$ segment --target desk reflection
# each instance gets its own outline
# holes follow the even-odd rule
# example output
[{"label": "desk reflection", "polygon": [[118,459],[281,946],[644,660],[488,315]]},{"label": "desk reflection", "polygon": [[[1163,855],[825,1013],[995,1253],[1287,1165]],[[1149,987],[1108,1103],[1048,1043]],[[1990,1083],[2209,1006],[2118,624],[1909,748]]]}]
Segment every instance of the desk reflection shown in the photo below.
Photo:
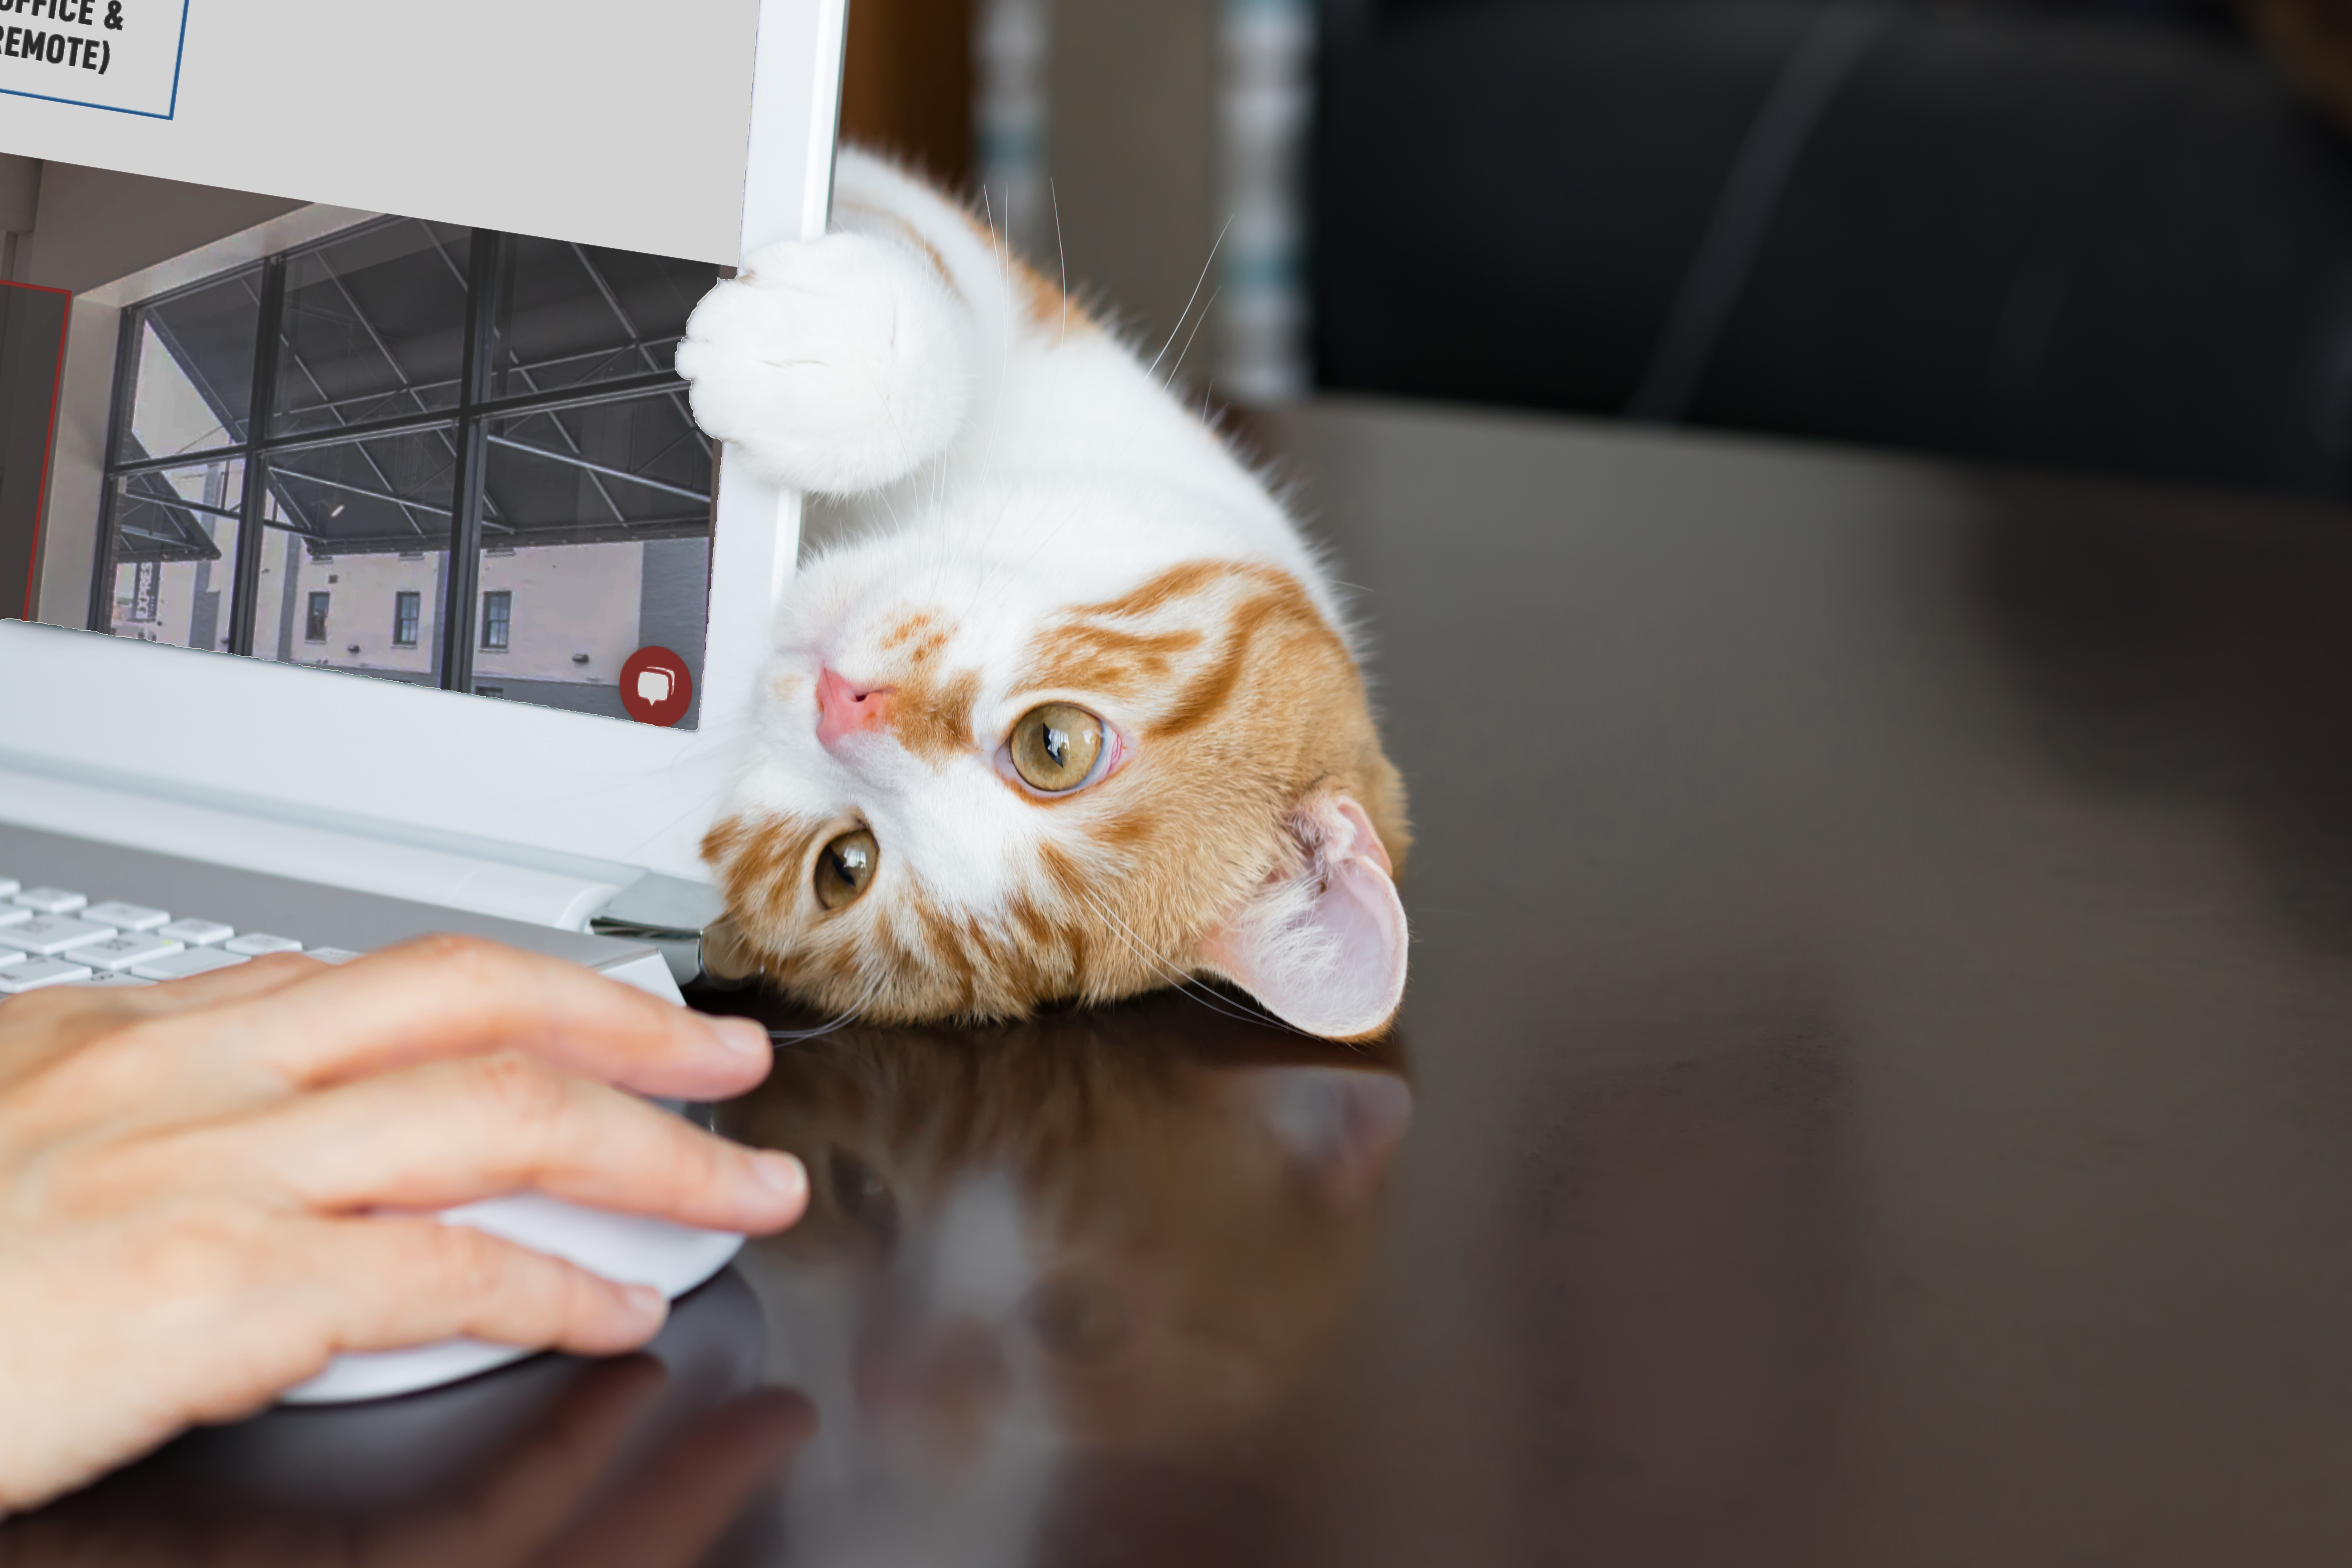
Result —
[{"label": "desk reflection", "polygon": [[1411,1094],[1392,1058],[1331,1048],[1166,997],[981,1032],[853,1028],[783,1048],[768,1085],[718,1112],[724,1131],[800,1154],[813,1173],[809,1216],[684,1302],[646,1354],[598,1364],[549,1356],[453,1388],[366,1406],[290,1410],[194,1436],[55,1508],[0,1528],[0,1568],[182,1563],[386,1564],[1000,1563],[1056,1559],[1108,1529],[1158,1560],[1142,1521],[1165,1504],[1153,1475],[1197,1476],[1201,1459],[1280,1409],[1342,1324],[1375,1244],[1381,1179],[1410,1121]]},{"label": "desk reflection", "polygon": [[[1381,1181],[1411,1116],[1411,1092],[1391,1061],[1221,1018],[1188,997],[1162,996],[1109,1012],[1071,1013],[987,1033],[851,1030],[785,1054],[766,1087],[722,1110],[725,1131],[799,1154],[812,1171],[813,1208],[801,1226],[746,1254],[796,1383],[816,1401],[823,1420],[791,1486],[794,1563],[1007,1563],[1058,1559],[1072,1532],[1097,1533],[1105,1477],[1145,1468],[1183,1478],[1282,1405],[1339,1328],[1372,1252]],[[1133,1541],[1134,1561],[1158,1561],[1150,1541]]]},{"label": "desk reflection", "polygon": [[239,1425],[194,1434],[94,1488],[0,1529],[0,1564],[9,1568],[140,1568],[214,1563],[248,1568],[304,1568],[357,1562],[390,1568],[497,1568],[541,1562],[655,1568],[701,1562],[761,1489],[773,1484],[815,1426],[813,1409],[799,1393],[758,1385],[763,1326],[757,1296],[731,1272],[681,1302],[646,1352],[601,1363],[549,1356],[439,1391],[368,1405],[279,1410]]}]

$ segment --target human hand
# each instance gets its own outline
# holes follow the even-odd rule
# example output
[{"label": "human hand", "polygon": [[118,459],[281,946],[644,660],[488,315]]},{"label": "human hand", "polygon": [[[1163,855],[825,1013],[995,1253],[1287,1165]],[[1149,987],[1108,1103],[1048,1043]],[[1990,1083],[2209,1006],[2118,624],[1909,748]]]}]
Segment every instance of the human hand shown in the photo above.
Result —
[{"label": "human hand", "polygon": [[343,1352],[403,1348],[454,1336],[602,1355],[642,1345],[667,1315],[659,1291],[614,1284],[562,1261],[432,1217],[428,1212],[521,1189],[705,1227],[770,1233],[796,1220],[805,1204],[806,1175],[791,1157],[740,1148],[623,1092],[706,1100],[742,1092],[767,1074],[771,1051],[759,1026],[688,1013],[573,965],[467,939],[436,936],[336,968],[287,955],[152,989],[38,992],[0,1004],[0,1516],[54,1496],[196,1424],[248,1415]]}]

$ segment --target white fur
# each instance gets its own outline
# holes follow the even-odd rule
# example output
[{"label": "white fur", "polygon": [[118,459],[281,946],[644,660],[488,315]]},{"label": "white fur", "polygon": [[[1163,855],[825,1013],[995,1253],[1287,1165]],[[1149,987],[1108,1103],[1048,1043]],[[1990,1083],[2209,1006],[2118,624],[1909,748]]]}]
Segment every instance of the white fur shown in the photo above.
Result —
[{"label": "white fur", "polygon": [[698,307],[677,357],[677,371],[692,383],[691,401],[698,421],[709,434],[737,446],[765,478],[804,490],[846,494],[884,485],[948,447],[971,401],[968,321],[933,270],[900,246],[855,233],[834,233],[810,244],[780,244],[753,255],[740,279],[717,288]]},{"label": "white fur", "polygon": [[[772,678],[798,684],[791,700],[763,703],[728,814],[861,815],[886,847],[875,892],[897,877],[916,877],[934,900],[984,918],[1001,912],[1014,893],[1041,894],[1038,847],[1050,824],[998,777],[990,758],[1033,693],[1015,693],[1012,679],[1037,627],[1074,603],[1116,598],[1169,567],[1209,557],[1274,566],[1298,580],[1334,628],[1343,626],[1327,574],[1275,499],[1122,342],[1081,322],[1030,324],[1003,253],[939,195],[878,159],[845,149],[837,163],[835,232],[818,242],[766,250],[697,309],[677,358],[699,423],[772,479],[829,498],[810,509],[811,538],[828,542],[803,563],[776,624]],[[983,672],[971,754],[937,770],[878,735],[829,752],[815,737],[815,677],[823,665],[856,682],[885,661],[878,639],[899,610],[938,605],[957,617],[942,666]],[[1318,973],[1334,962],[1291,917],[1275,922]],[[1096,700],[1111,725],[1133,735],[1136,720]]]}]

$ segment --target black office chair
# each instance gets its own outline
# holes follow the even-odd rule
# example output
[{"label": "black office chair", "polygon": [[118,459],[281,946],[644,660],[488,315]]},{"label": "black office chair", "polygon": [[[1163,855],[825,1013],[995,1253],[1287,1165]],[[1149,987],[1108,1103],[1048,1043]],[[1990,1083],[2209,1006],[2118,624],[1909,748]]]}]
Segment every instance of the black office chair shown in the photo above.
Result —
[{"label": "black office chair", "polygon": [[2337,495],[2352,491],[2352,140],[2305,102],[2223,9],[2187,0],[2168,18],[2120,21],[2093,4],[1940,8],[1778,0],[1326,0],[1315,197],[1318,383],[1325,387],[1641,417]]}]

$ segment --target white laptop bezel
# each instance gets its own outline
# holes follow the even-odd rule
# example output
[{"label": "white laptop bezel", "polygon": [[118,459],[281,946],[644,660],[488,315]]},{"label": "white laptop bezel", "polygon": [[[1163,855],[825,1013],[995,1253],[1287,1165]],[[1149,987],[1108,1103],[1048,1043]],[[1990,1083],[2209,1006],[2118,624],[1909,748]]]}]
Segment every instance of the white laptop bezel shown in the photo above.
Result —
[{"label": "white laptop bezel", "polygon": [[[697,847],[727,785],[766,658],[772,610],[798,549],[799,498],[761,481],[721,451],[716,491],[709,622],[698,730],[674,730],[248,658],[142,644],[58,626],[0,621],[0,761],[100,775],[165,795],[181,790],[362,820],[424,836],[450,835],[707,881]],[[815,23],[761,27],[741,231],[743,255],[779,239],[821,235],[827,218],[845,0],[767,7]]]}]

